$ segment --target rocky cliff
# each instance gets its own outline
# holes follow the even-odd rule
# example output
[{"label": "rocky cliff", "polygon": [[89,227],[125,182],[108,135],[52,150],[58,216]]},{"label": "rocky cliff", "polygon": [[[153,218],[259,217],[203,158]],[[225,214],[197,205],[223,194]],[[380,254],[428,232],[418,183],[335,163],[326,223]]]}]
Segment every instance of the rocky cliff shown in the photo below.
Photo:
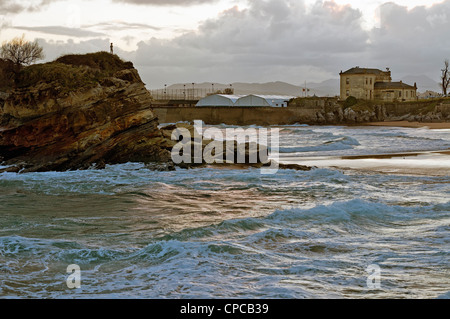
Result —
[{"label": "rocky cliff", "polygon": [[305,122],[312,124],[357,124],[371,122],[396,121],[425,122],[446,122],[450,121],[450,100],[445,99],[416,102],[409,102],[385,103],[373,101],[356,100],[340,101],[333,98],[312,98],[308,99],[295,99],[290,102],[289,107],[307,110],[314,110]]},{"label": "rocky cliff", "polygon": [[164,166],[171,166],[170,144],[158,128],[158,120],[151,108],[151,97],[137,71],[130,62],[123,62],[117,56],[104,52],[94,54],[65,56],[51,63],[34,65],[23,69],[16,77],[14,85],[0,94],[0,162],[12,168],[8,170],[25,172],[34,171],[59,171],[102,167],[106,164],[114,164],[130,162],[159,163]]}]

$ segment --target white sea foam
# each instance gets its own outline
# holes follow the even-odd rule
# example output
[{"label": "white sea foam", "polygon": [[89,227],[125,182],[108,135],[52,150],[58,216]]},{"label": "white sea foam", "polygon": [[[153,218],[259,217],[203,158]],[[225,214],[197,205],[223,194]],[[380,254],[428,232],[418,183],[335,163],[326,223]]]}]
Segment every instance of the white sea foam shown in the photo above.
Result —
[{"label": "white sea foam", "polygon": [[350,149],[354,149],[355,146],[359,146],[360,144],[355,138],[349,137],[343,137],[333,140],[325,141],[319,145],[304,147],[280,147],[280,153],[295,153],[308,152],[327,151],[346,150]]},{"label": "white sea foam", "polygon": [[[330,158],[348,154],[393,153],[405,150],[416,151],[430,148],[445,149],[450,141],[448,132],[402,129],[286,126],[281,130],[281,146],[289,150],[282,159],[299,160],[296,148],[312,148],[306,159],[328,156],[329,164],[310,171],[281,170],[274,176],[262,176],[258,169],[239,170],[210,168],[169,172],[154,172],[137,163],[107,166],[105,170],[16,174],[0,173],[0,274],[0,293],[6,298],[293,298],[329,297],[426,298],[448,297],[448,239],[450,235],[450,203],[448,199],[449,176],[384,174],[375,172],[332,168],[340,159],[332,162]],[[378,264],[383,272],[382,290],[373,295],[366,287],[367,276],[366,269],[369,264]],[[64,288],[67,265],[74,263],[81,265],[82,289],[73,291]],[[415,166],[428,166],[426,158],[418,157]],[[442,157],[431,155],[436,160]]]}]

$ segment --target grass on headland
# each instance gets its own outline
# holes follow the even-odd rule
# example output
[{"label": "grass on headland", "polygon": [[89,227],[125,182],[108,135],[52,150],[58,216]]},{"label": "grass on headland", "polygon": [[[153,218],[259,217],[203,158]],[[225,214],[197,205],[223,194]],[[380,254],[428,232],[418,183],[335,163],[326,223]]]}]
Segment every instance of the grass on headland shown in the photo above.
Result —
[{"label": "grass on headland", "polygon": [[41,64],[36,64],[23,68],[18,75],[15,82],[17,87],[26,87],[35,85],[40,82],[49,83],[55,83],[65,90],[81,89],[94,87],[103,79],[111,76],[118,71],[133,68],[133,63],[122,61],[117,55],[113,55],[106,52],[97,52],[97,53],[78,55],[65,55],[52,62]]}]

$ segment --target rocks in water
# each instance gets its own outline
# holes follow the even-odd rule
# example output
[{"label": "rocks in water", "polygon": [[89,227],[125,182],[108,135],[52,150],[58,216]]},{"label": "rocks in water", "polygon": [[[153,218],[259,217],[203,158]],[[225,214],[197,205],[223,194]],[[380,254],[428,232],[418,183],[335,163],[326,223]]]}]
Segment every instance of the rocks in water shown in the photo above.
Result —
[{"label": "rocks in water", "polygon": [[286,164],[278,163],[279,168],[281,169],[303,171],[310,171],[314,168],[312,167],[302,165],[294,164]]},{"label": "rocks in water", "polygon": [[[33,65],[23,68],[16,76],[13,82],[0,81],[0,163],[5,166],[0,172],[35,172],[91,169],[103,169],[109,164],[120,164],[130,162],[140,162],[146,164],[146,168],[162,171],[172,171],[176,166],[191,168],[212,164],[214,159],[224,159],[223,165],[241,165],[245,167],[260,167],[269,164],[267,147],[253,142],[239,143],[235,141],[221,142],[205,139],[199,142],[192,138],[188,147],[193,151],[190,163],[174,163],[171,151],[178,142],[171,139],[174,129],[182,127],[194,136],[194,127],[186,124],[179,124],[159,129],[158,119],[152,110],[152,98],[132,63],[123,61],[115,55],[103,52],[93,54],[64,56],[53,62]],[[201,155],[207,155],[197,162],[195,149],[200,149]],[[325,114],[330,119],[334,113]],[[0,63],[0,69],[6,63]]]},{"label": "rocks in water", "polygon": [[[190,155],[184,158],[185,161],[177,164],[178,167],[187,169],[203,167],[210,165],[218,167],[247,168],[251,167],[256,168],[272,167],[276,169],[289,169],[301,171],[310,171],[312,167],[295,164],[282,164],[269,159],[269,148],[265,145],[252,142],[239,143],[235,140],[215,140],[205,139],[196,132],[195,126],[184,123],[178,123],[165,126],[160,130],[167,139],[178,136],[178,140],[172,140],[172,146],[180,143],[180,157],[183,155],[181,151],[185,151]],[[185,130],[174,134],[178,129]],[[187,136],[182,136],[184,131]]]},{"label": "rocks in water", "polygon": [[404,121],[426,123],[439,123],[446,122],[450,121],[450,104],[448,100],[444,100],[444,101],[440,103],[431,101],[422,105],[420,105],[415,109],[410,110],[407,114],[403,114],[395,117],[391,117],[391,120]]},{"label": "rocks in water", "polygon": [[[196,129],[193,125],[182,123],[165,126],[160,129],[164,137],[171,140],[171,144],[172,148],[178,145],[180,154],[176,153],[178,149],[175,151],[175,155],[179,155],[180,162],[177,162],[177,166],[184,168],[189,168],[200,167],[211,164],[218,165],[242,165],[256,167],[260,167],[268,162],[268,150],[267,146],[252,142],[240,143],[235,140],[215,140],[204,138]],[[172,141],[172,136],[176,139]],[[178,133],[173,135],[174,131]],[[182,136],[184,134],[189,136]]]}]

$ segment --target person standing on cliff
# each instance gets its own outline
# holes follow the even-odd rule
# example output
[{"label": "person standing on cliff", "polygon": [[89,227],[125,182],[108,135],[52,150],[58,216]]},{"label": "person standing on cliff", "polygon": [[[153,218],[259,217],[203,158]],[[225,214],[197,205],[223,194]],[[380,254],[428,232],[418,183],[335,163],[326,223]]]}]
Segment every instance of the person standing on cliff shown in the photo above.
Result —
[{"label": "person standing on cliff", "polygon": [[113,43],[111,43],[110,46],[110,53],[113,54],[114,54],[113,51]]}]

